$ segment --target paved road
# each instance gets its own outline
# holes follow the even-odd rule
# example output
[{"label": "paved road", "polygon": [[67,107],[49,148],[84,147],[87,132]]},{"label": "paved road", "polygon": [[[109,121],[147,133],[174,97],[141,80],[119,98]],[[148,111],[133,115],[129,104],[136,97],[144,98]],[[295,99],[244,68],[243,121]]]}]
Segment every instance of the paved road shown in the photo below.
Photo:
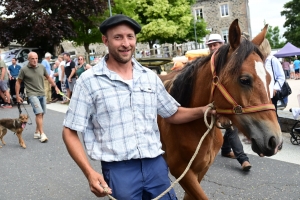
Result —
[{"label": "paved road", "polygon": [[[0,148],[0,200],[20,200],[24,199],[43,200],[53,199],[60,200],[83,200],[96,199],[89,190],[87,182],[80,170],[68,154],[61,138],[62,123],[66,106],[57,104],[50,104],[48,107],[48,112],[45,116],[45,132],[50,140],[46,143],[42,144],[37,139],[33,139],[34,125],[27,125],[23,133],[23,137],[27,145],[27,149],[22,149],[19,145],[16,136],[10,131],[5,137],[6,145]],[[201,184],[210,199],[299,199],[300,195],[300,146],[294,146],[289,141],[289,134],[284,134],[285,142],[283,150],[275,157],[271,157],[278,159],[261,158],[252,154],[251,148],[245,144],[245,151],[249,154],[250,160],[253,166],[250,172],[242,172],[237,161],[232,159],[222,157],[218,155],[213,165],[209,170]],[[18,112],[16,107],[9,109],[0,109],[0,118],[8,117],[13,118],[18,116]],[[183,191],[180,186],[176,186],[175,190],[179,199],[182,199]],[[96,161],[91,161],[94,168],[100,171],[100,163]],[[30,116],[34,119],[34,116],[30,107],[26,106]]]}]

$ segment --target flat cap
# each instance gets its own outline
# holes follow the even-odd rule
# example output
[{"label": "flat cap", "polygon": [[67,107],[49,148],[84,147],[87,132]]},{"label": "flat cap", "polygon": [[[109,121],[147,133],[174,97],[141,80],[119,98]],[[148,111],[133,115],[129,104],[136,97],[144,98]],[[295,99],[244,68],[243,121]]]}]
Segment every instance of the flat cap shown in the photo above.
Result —
[{"label": "flat cap", "polygon": [[107,19],[101,23],[100,28],[100,32],[103,34],[105,34],[108,29],[112,27],[122,23],[126,23],[132,27],[135,33],[136,34],[140,32],[141,30],[141,26],[134,20],[125,15],[121,14],[117,14]]}]

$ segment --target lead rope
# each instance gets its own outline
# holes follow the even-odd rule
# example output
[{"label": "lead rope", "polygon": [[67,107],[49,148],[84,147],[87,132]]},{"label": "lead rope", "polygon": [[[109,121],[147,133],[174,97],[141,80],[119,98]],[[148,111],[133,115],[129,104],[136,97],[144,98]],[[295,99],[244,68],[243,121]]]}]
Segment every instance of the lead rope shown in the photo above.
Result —
[{"label": "lead rope", "polygon": [[[180,177],[172,183],[170,187],[164,191],[164,192],[154,199],[152,200],[158,200],[170,191],[175,185],[177,183],[184,177],[192,164],[192,163],[196,157],[199,151],[201,146],[204,139],[213,127],[215,122],[215,118],[212,114],[211,119],[211,123],[209,124],[207,120],[207,113],[214,108],[213,102],[208,105],[208,109],[205,111],[204,116],[204,121],[208,129],[207,130],[201,138],[195,151],[195,152],[189,162],[186,168]],[[107,196],[112,200],[118,200],[108,194]],[[106,191],[106,188],[103,190]]]}]

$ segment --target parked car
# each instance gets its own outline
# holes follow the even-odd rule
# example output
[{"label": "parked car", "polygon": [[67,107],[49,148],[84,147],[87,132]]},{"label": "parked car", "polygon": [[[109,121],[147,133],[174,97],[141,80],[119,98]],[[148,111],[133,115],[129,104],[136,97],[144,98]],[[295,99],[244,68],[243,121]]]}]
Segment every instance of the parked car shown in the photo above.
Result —
[{"label": "parked car", "polygon": [[28,63],[28,54],[32,51],[36,52],[38,55],[38,62],[40,63],[42,60],[44,56],[44,51],[38,48],[26,47],[20,47],[22,48],[18,48],[14,49],[1,53],[1,58],[5,63],[8,66],[12,64],[12,58],[16,58],[17,59],[17,63],[22,67],[27,65]]}]

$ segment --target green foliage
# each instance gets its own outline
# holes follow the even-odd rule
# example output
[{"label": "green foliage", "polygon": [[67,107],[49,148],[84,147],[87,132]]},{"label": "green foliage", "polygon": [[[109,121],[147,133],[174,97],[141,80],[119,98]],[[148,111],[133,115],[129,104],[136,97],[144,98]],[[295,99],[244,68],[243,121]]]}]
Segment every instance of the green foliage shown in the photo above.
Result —
[{"label": "green foliage", "polygon": [[282,48],[285,44],[285,42],[284,41],[280,41],[281,38],[279,33],[280,31],[278,26],[275,26],[274,29],[271,25],[270,27],[269,25],[268,30],[266,37],[268,40],[272,49],[277,49]]},{"label": "green foliage", "polygon": [[[54,45],[58,45],[63,40],[73,38],[83,37],[87,30],[91,30],[92,36],[94,33],[93,29],[95,25],[92,21],[93,16],[97,16],[102,13],[107,9],[107,0],[77,0],[73,2],[57,0],[48,1],[44,0],[35,1],[29,0],[0,0],[0,5],[4,7],[0,11],[0,15],[9,16],[8,18],[0,18],[0,25],[1,29],[0,36],[0,42],[2,46],[7,46],[14,40],[21,44],[29,46],[37,46],[42,48],[46,51],[52,51]],[[78,27],[79,32],[76,31]],[[87,40],[89,39],[85,38],[83,39]]]},{"label": "green foliage", "polygon": [[[138,17],[138,21],[142,26],[142,30],[137,39],[141,42],[148,42],[151,47],[157,39],[161,43],[167,42],[171,43],[181,41],[186,41],[190,39],[194,40],[194,36],[190,37],[189,33],[194,33],[193,17],[191,11],[191,6],[194,2],[194,0],[171,0],[135,0],[136,8],[135,12]],[[197,29],[202,30],[203,24],[200,21],[197,25]],[[196,32],[198,33],[200,38],[201,33]]]},{"label": "green foliage", "polygon": [[300,47],[300,4],[299,0],[293,0],[284,4],[284,10],[280,12],[282,16],[285,16],[286,20],[283,26],[287,29],[286,30],[283,36],[290,42],[296,46]]},{"label": "green foliage", "polygon": [[[195,32],[196,30],[197,42],[197,43],[201,43],[203,42],[202,39],[204,37],[208,34],[211,33],[207,30],[206,29],[207,25],[205,21],[202,19],[197,20],[197,21],[192,20],[191,19],[190,26],[188,33],[185,38],[180,42],[195,41]],[[194,21],[195,23],[195,29],[194,26]]]}]

